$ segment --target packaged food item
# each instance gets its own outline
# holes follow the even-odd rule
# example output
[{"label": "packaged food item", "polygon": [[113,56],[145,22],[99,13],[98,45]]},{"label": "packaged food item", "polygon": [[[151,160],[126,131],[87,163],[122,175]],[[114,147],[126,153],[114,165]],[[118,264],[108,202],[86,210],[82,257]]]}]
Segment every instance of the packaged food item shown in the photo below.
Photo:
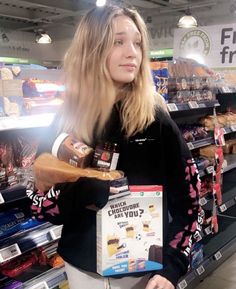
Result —
[{"label": "packaged food item", "polygon": [[64,161],[75,167],[78,167],[83,168],[87,167],[91,164],[91,160],[93,155],[93,149],[82,142],[79,141],[69,135],[69,134],[65,133],[61,133],[56,139],[52,147],[52,155],[53,155],[59,159],[59,160]]},{"label": "packaged food item", "polygon": [[23,282],[17,281],[9,277],[5,276],[0,273],[0,289],[23,289]]},{"label": "packaged food item", "polygon": [[18,231],[19,231],[19,225],[20,223],[25,221],[26,220],[26,216],[25,215],[22,211],[15,209],[14,209],[7,212],[4,212],[0,213],[0,239],[5,238],[11,235],[12,235]]},{"label": "packaged food item", "polygon": [[101,145],[101,144],[96,146],[92,163],[92,166],[100,170],[107,171],[111,171],[116,169],[118,161],[119,155],[118,149],[118,145],[116,143],[112,143],[106,142],[105,143]]},{"label": "packaged food item", "polygon": [[200,264],[203,260],[204,259],[203,246],[203,245],[198,242],[199,243],[195,243],[191,251],[190,262],[191,269],[196,269]]},{"label": "packaged food item", "polygon": [[223,152],[227,154],[233,153],[232,152],[234,144],[235,146],[236,144],[236,139],[231,139],[226,141],[224,146],[223,147]]},{"label": "packaged food item", "polygon": [[48,261],[48,264],[52,267],[59,267],[64,265],[64,261],[61,256],[58,255],[60,254],[55,254],[55,255],[51,257]]},{"label": "packaged food item", "polygon": [[69,182],[74,182],[80,178],[78,177],[87,177],[96,178],[104,180],[111,180],[118,179],[124,176],[123,172],[115,170],[106,172],[107,171],[100,171],[96,169],[92,168],[84,168],[74,167],[67,163],[63,161],[61,161],[56,157],[51,154],[47,153],[42,153],[35,161],[33,167],[35,183],[36,188],[44,192],[49,190],[53,186],[58,183]]},{"label": "packaged food item", "polygon": [[28,269],[32,267],[38,260],[37,255],[33,253],[29,254],[23,255],[18,258],[7,263],[2,266],[1,269],[2,274],[3,274],[9,277],[15,277],[19,275]]},{"label": "packaged food item", "polygon": [[97,212],[97,272],[103,276],[109,276],[121,274],[126,274],[134,272],[149,271],[162,269],[163,226],[162,207],[162,186],[152,185],[154,186],[130,186],[130,195],[116,199],[110,200],[105,207]]},{"label": "packaged food item", "polygon": [[110,181],[110,191],[109,200],[120,197],[125,196],[130,194],[127,177],[124,177]]},{"label": "packaged food item", "polygon": [[208,158],[214,158],[215,156],[216,146],[214,145],[208,145],[210,146],[202,147],[200,148],[200,152],[199,150],[201,156]]}]

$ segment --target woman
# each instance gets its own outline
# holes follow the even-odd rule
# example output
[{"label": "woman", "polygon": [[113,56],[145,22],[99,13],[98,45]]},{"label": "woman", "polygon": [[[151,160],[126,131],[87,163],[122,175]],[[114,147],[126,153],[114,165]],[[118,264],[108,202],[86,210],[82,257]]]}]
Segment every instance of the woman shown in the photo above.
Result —
[{"label": "woman", "polygon": [[[162,184],[164,188],[164,269],[153,273],[151,279],[149,273],[138,277],[104,278],[96,273],[96,212],[85,208],[90,204],[94,204],[99,208],[104,207],[108,201],[109,189],[109,182],[96,179],[80,178],[77,182],[70,183],[56,184],[52,190],[59,192],[58,203],[60,214],[59,221],[49,217],[51,222],[59,222],[64,224],[61,238],[59,242],[58,252],[66,262],[65,266],[70,284],[70,289],[102,288],[173,289],[176,285],[179,278],[186,273],[189,263],[188,256],[198,228],[198,219],[200,208],[198,203],[199,179],[195,164],[187,147],[177,127],[168,114],[162,98],[154,92],[150,69],[148,54],[149,50],[146,26],[139,14],[134,10],[112,6],[107,6],[103,8],[94,8],[85,15],[79,25],[71,45],[65,57],[64,68],[66,80],[66,97],[62,112],[51,127],[45,145],[41,147],[40,152],[50,151],[52,144],[58,133],[65,131],[71,133],[78,139],[92,146],[99,142],[115,142],[119,144],[120,154],[118,169],[123,170],[130,184]],[[168,222],[168,211],[172,218],[172,222]],[[47,209],[43,209],[46,217]]]}]

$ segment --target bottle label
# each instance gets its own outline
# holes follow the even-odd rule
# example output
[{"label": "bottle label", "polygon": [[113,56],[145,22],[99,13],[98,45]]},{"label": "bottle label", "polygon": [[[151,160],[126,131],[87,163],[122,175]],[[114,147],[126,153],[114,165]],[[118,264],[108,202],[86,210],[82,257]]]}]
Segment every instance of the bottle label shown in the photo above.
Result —
[{"label": "bottle label", "polygon": [[111,163],[110,170],[116,170],[119,156],[119,153],[113,153]]}]

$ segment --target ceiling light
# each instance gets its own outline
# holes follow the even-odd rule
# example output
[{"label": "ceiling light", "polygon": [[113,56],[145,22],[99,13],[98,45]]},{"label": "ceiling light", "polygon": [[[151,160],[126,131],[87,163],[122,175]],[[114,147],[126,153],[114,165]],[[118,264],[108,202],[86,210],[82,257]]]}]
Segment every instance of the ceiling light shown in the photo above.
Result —
[{"label": "ceiling light", "polygon": [[45,32],[43,31],[37,31],[36,33],[36,37],[35,39],[37,43],[42,44],[50,44],[52,41],[51,37]]},{"label": "ceiling light", "polygon": [[188,9],[185,13],[185,15],[180,18],[177,25],[180,28],[188,28],[197,27],[197,21],[191,14],[189,10]]},{"label": "ceiling light", "polygon": [[106,0],[97,0],[96,2],[96,6],[101,7],[105,5],[106,4]]},{"label": "ceiling light", "polygon": [[2,39],[2,41],[6,43],[7,42],[9,42],[9,39],[7,35],[5,34],[7,33],[2,33],[2,37],[1,35]]}]

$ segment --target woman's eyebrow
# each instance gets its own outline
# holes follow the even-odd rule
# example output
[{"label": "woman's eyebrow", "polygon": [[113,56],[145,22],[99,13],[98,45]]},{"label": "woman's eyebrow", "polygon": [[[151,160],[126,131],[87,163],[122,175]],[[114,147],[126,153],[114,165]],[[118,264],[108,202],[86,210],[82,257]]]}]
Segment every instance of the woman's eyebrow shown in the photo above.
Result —
[{"label": "woman's eyebrow", "polygon": [[[115,35],[125,35],[128,33],[124,31],[120,31],[122,32],[116,32]],[[135,33],[136,35],[141,37],[141,34],[138,32]]]}]

